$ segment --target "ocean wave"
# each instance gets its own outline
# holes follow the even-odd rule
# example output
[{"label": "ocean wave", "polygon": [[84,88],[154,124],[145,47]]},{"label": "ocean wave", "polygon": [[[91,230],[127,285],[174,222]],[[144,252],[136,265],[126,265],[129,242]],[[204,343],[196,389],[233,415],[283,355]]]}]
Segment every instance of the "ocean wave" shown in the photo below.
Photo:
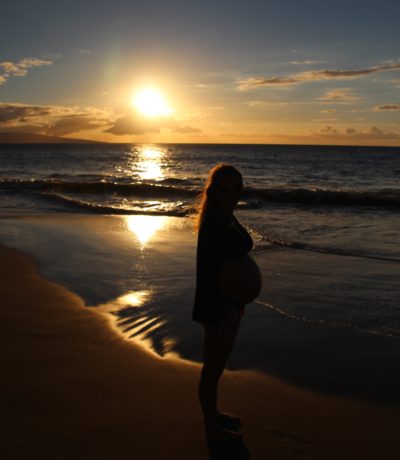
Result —
[{"label": "ocean wave", "polygon": [[312,188],[274,188],[268,189],[246,188],[243,194],[243,198],[250,200],[256,200],[266,202],[296,204],[318,206],[360,206],[383,207],[400,207],[400,190],[394,190],[388,189],[376,191],[356,190],[332,190]]},{"label": "ocean wave", "polygon": [[360,251],[349,251],[344,249],[333,247],[324,247],[296,241],[287,241],[264,237],[261,238],[261,243],[257,244],[254,250],[256,253],[266,251],[273,250],[279,247],[306,251],[332,255],[362,258],[386,261],[391,262],[400,263],[400,259],[398,258],[381,255],[367,254]]},{"label": "ocean wave", "polygon": [[161,184],[176,185],[188,185],[188,179],[184,178],[185,179],[175,178],[166,178],[158,181],[157,182]]},{"label": "ocean wave", "polygon": [[[194,186],[194,179],[174,178],[167,178],[157,182],[125,182],[108,180],[66,181],[54,177],[49,179],[40,179],[24,180],[18,179],[0,180],[0,190],[4,190],[24,192],[36,191],[54,193],[75,193],[96,195],[97,194],[109,194],[127,197],[131,196],[178,199],[180,198],[195,199],[200,190],[199,184]],[[321,189],[312,187],[308,188],[291,188],[287,187],[273,188],[264,188],[246,187],[241,197],[240,208],[245,209],[258,209],[272,203],[289,205],[338,207],[348,206],[359,207],[400,208],[400,189],[384,189],[375,191],[367,190],[343,190]]]},{"label": "ocean wave", "polygon": [[121,183],[106,181],[105,180],[89,182],[79,181],[39,180],[0,180],[0,189],[5,189],[19,191],[63,192],[72,193],[97,194],[117,194],[123,196],[176,197],[174,196],[187,197],[193,197],[199,192],[189,188],[143,183]]},{"label": "ocean wave", "polygon": [[158,203],[150,203],[145,201],[134,205],[114,206],[116,205],[94,203],[89,201],[66,195],[55,193],[49,193],[45,192],[40,194],[41,197],[58,203],[63,205],[63,210],[69,210],[85,212],[91,214],[114,215],[123,215],[142,214],[158,216],[162,215],[163,216],[186,217],[189,215],[192,209],[186,206],[182,202],[168,203],[156,202]]}]

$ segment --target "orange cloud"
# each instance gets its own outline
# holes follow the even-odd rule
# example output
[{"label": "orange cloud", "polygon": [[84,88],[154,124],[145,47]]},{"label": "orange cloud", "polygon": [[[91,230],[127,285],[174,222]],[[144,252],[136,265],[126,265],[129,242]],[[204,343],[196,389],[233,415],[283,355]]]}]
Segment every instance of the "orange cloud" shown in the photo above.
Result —
[{"label": "orange cloud", "polygon": [[18,120],[22,121],[28,118],[37,117],[48,115],[51,113],[51,108],[44,106],[35,106],[13,103],[0,103],[0,125]]},{"label": "orange cloud", "polygon": [[0,131],[15,132],[25,132],[57,136],[63,136],[77,133],[81,131],[101,129],[102,132],[117,135],[139,135],[149,133],[160,133],[161,129],[167,129],[174,133],[182,134],[201,133],[199,129],[183,124],[172,118],[168,119],[164,117],[150,119],[142,116],[133,111],[125,114],[117,114],[110,110],[103,110],[91,107],[87,108],[55,106],[38,106],[15,103],[0,103]]},{"label": "orange cloud", "polygon": [[12,103],[0,103],[0,131],[20,131],[43,134],[60,136],[84,130],[97,128],[106,126],[110,124],[110,113],[102,110],[91,108],[84,109],[55,106],[36,106],[24,104]]},{"label": "orange cloud", "polygon": [[16,63],[9,61],[0,62],[0,69],[2,69],[3,73],[0,77],[0,85],[6,83],[10,76],[26,76],[29,68],[52,65],[53,62],[49,60],[44,60],[36,58],[25,58]]},{"label": "orange cloud", "polygon": [[57,136],[61,136],[66,135],[85,130],[98,128],[105,126],[105,121],[97,118],[90,114],[73,114],[62,117],[58,119],[53,123],[48,125],[46,129],[46,134]]},{"label": "orange cloud", "polygon": [[371,126],[371,127],[365,130],[357,130],[351,127],[347,127],[342,129],[333,128],[332,126],[326,126],[319,131],[319,135],[326,136],[340,137],[355,138],[358,140],[384,140],[382,139],[391,140],[395,140],[400,139],[400,133],[385,131],[375,126]]},{"label": "orange cloud", "polygon": [[359,102],[361,99],[353,94],[353,90],[350,88],[344,88],[342,89],[337,89],[326,92],[323,96],[319,97],[318,100],[324,101],[335,102],[346,103],[355,102]]},{"label": "orange cloud", "polygon": [[273,107],[286,106],[290,105],[289,104],[289,102],[272,102],[253,100],[255,101],[250,101],[246,102],[246,105],[253,108]]},{"label": "orange cloud", "polygon": [[363,77],[378,72],[400,70],[400,63],[392,64],[371,67],[366,69],[346,70],[320,70],[303,72],[289,76],[259,77],[251,77],[240,82],[239,87],[240,89],[245,90],[261,87],[270,86],[289,86],[314,82],[317,81],[333,79],[353,79]]},{"label": "orange cloud", "polygon": [[197,133],[201,132],[199,129],[188,126],[182,126],[174,119],[162,117],[149,118],[141,116],[135,112],[134,112],[120,116],[114,121],[111,127],[102,132],[118,135],[139,135],[149,133],[160,133],[161,129],[168,129],[176,133]]},{"label": "orange cloud", "polygon": [[385,105],[378,106],[374,108],[374,111],[396,111],[400,110],[400,104],[383,104]]}]

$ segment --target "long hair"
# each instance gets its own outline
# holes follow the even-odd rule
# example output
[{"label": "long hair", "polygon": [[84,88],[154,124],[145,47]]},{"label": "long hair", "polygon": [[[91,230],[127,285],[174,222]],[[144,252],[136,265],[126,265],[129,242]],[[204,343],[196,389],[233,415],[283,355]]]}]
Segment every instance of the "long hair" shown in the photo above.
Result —
[{"label": "long hair", "polygon": [[209,211],[218,210],[218,202],[216,198],[216,191],[223,178],[233,175],[237,177],[242,185],[242,175],[236,168],[229,164],[225,163],[219,163],[209,171],[209,175],[206,183],[202,191],[197,198],[197,213],[195,217],[195,229],[198,231],[206,215]]}]

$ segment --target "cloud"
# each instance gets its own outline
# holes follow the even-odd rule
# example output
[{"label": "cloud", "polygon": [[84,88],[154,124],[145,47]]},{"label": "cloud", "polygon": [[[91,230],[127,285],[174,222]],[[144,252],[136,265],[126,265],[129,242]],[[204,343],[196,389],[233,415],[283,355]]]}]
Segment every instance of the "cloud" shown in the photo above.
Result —
[{"label": "cloud", "polygon": [[5,123],[12,121],[19,120],[23,121],[28,118],[33,117],[38,117],[51,114],[51,108],[44,106],[34,106],[19,104],[12,104],[0,103],[0,124]]},{"label": "cloud", "polygon": [[173,132],[183,134],[199,133],[203,132],[200,129],[189,126],[178,126],[172,130]]},{"label": "cloud", "polygon": [[354,128],[350,127],[339,129],[334,128],[331,126],[326,126],[319,131],[319,135],[361,140],[395,140],[400,139],[400,133],[396,133],[382,130],[382,129],[375,126],[371,126],[371,127],[365,130],[358,130]]},{"label": "cloud", "polygon": [[245,80],[244,80],[239,83],[239,89],[244,90],[252,89],[257,87],[270,86],[291,86],[300,82],[295,78],[289,77],[275,77],[269,78],[255,77],[251,77]]},{"label": "cloud", "polygon": [[323,61],[318,61],[308,60],[300,61],[294,60],[290,62],[290,64],[295,65],[304,65],[317,64],[322,62]]},{"label": "cloud", "polygon": [[378,72],[400,70],[400,63],[393,63],[395,64],[390,64],[371,67],[365,69],[347,70],[320,70],[303,72],[288,76],[258,77],[251,77],[244,80],[239,83],[239,88],[243,90],[253,89],[258,87],[275,86],[289,86],[309,83],[317,81],[335,79],[353,79],[363,77]]},{"label": "cloud", "polygon": [[60,136],[94,128],[109,126],[112,115],[108,112],[93,108],[88,108],[84,109],[58,106],[36,106],[24,104],[12,103],[0,103],[0,131],[13,131],[28,132]]},{"label": "cloud", "polygon": [[57,59],[62,58],[62,54],[60,53],[54,53],[50,52],[42,55],[43,58],[50,59]]},{"label": "cloud", "polygon": [[289,102],[271,102],[255,100],[254,101],[250,101],[246,102],[246,104],[248,107],[257,108],[270,107],[285,106],[289,105]]},{"label": "cloud", "polygon": [[104,130],[105,133],[109,133],[117,135],[138,135],[148,133],[160,133],[160,126],[152,119],[148,119],[140,118],[132,114],[128,114],[120,117],[114,122],[110,128]]},{"label": "cloud", "polygon": [[6,61],[0,62],[0,68],[3,73],[0,77],[0,85],[5,83],[12,76],[26,76],[29,68],[37,67],[46,66],[52,65],[53,62],[49,60],[44,60],[36,58],[25,58],[16,63],[10,61]]},{"label": "cloud", "polygon": [[45,134],[47,125],[38,123],[36,124],[31,124],[27,123],[23,125],[12,125],[4,127],[3,128],[0,124],[0,132],[14,133],[18,133],[41,134]]},{"label": "cloud", "polygon": [[268,104],[266,102],[262,101],[249,101],[245,104],[249,107],[255,108],[259,108],[266,107]]},{"label": "cloud", "polygon": [[400,139],[400,134],[391,132],[386,132],[374,126],[370,128],[366,132],[365,134],[375,138],[396,139]]},{"label": "cloud", "polygon": [[378,106],[373,109],[373,110],[378,112],[381,111],[396,111],[400,110],[400,104],[383,104],[385,105]]},{"label": "cloud", "polygon": [[318,122],[316,123],[324,122],[322,123],[331,122],[335,122],[339,120],[336,118],[318,118],[316,119],[312,119],[312,122]]},{"label": "cloud", "polygon": [[180,125],[177,121],[172,118],[166,117],[146,118],[134,112],[122,115],[113,122],[112,126],[102,132],[118,135],[140,135],[148,133],[160,133],[161,129],[168,129],[176,133],[197,133],[201,132],[199,129],[188,126]]},{"label": "cloud", "polygon": [[330,127],[332,126],[327,126],[323,128],[322,128],[320,132],[320,133],[325,134],[327,133],[332,134],[337,134],[338,132],[338,130],[334,128]]},{"label": "cloud", "polygon": [[325,110],[321,110],[321,113],[328,113],[326,114],[336,113],[336,109],[327,109]]},{"label": "cloud", "polygon": [[105,122],[101,119],[97,119],[97,118],[90,114],[74,114],[62,117],[57,120],[52,124],[48,125],[46,130],[46,134],[57,136],[61,136],[66,135],[85,130],[92,129],[104,126]]},{"label": "cloud", "polygon": [[49,106],[42,106],[14,103],[0,103],[0,131],[25,132],[57,136],[65,136],[87,130],[101,129],[105,132],[117,135],[138,135],[148,133],[158,133],[163,129],[168,129],[172,132],[181,134],[200,133],[199,129],[179,122],[173,118],[168,117],[152,118],[146,118],[133,111],[118,115],[110,110],[103,110],[92,107],[81,108],[77,107]]},{"label": "cloud", "polygon": [[331,102],[348,103],[354,102],[358,102],[362,99],[353,94],[353,90],[350,88],[345,88],[341,89],[337,89],[326,92],[323,96],[319,97],[318,100]]}]

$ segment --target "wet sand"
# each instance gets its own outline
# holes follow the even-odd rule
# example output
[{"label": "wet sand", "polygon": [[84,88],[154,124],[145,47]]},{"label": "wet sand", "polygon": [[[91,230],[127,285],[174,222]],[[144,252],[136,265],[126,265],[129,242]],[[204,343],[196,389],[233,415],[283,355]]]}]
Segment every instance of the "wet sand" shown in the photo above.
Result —
[{"label": "wet sand", "polygon": [[[83,300],[60,285],[48,281],[39,275],[36,264],[32,259],[13,250],[0,248],[0,321],[3,339],[0,356],[2,373],[1,392],[4,400],[1,420],[2,444],[2,458],[9,459],[177,459],[208,459],[209,455],[197,400],[197,382],[200,365],[169,356],[162,358],[124,337],[116,331],[108,318],[84,306]],[[391,407],[320,394],[294,386],[265,374],[251,371],[229,371],[222,380],[221,408],[243,415],[244,445],[235,449],[236,457],[229,451],[224,458],[281,459],[398,459],[398,427],[400,423],[399,407]],[[221,458],[221,450],[213,446],[212,455],[218,451]]]}]

